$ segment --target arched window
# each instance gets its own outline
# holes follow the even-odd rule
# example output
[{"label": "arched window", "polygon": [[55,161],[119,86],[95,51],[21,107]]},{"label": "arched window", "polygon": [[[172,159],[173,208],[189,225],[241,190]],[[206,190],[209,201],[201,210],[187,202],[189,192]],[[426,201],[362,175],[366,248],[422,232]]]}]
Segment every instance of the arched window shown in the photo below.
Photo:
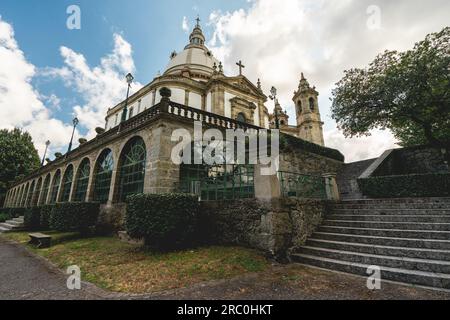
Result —
[{"label": "arched window", "polygon": [[45,179],[43,185],[41,193],[43,193],[42,194],[39,200],[38,205],[45,204],[46,204],[46,202],[48,194],[50,182],[50,174],[48,174]]},{"label": "arched window", "polygon": [[90,168],[91,170],[89,159],[84,159],[81,164],[78,170],[77,178],[76,183],[76,188],[73,201],[82,202],[86,200],[87,189],[88,187],[90,175]]},{"label": "arched window", "polygon": [[145,171],[146,151],[145,143],[140,137],[131,139],[124,148],[121,155],[120,162],[121,163],[120,170],[119,199],[119,201],[124,201],[128,195],[143,193]]},{"label": "arched window", "polygon": [[243,114],[242,112],[238,114],[236,120],[240,122],[246,123],[246,118],[244,114],[244,112]]},{"label": "arched window", "polygon": [[309,98],[309,106],[311,111],[314,111],[315,109],[315,102],[314,98],[310,97],[312,98]]},{"label": "arched window", "polygon": [[105,203],[108,201],[110,189],[112,174],[114,167],[114,163],[111,149],[107,149],[102,152],[96,163],[95,170],[94,195],[94,201],[97,201],[101,203]]},{"label": "arched window", "polygon": [[61,194],[60,200],[61,198],[61,202],[68,202],[69,200],[71,188],[73,180],[73,165],[69,165],[69,167],[67,168],[65,173],[64,176]]},{"label": "arched window", "polygon": [[51,193],[51,197],[49,203],[52,204],[56,203],[57,199],[58,192],[61,182],[61,171],[58,169],[54,176],[52,186]]},{"label": "arched window", "polygon": [[28,191],[26,200],[25,207],[27,207],[27,208],[31,206],[31,202],[33,194],[33,193],[35,186],[35,181],[33,181]]},{"label": "arched window", "polygon": [[33,207],[37,205],[39,198],[42,186],[42,178],[39,178],[37,184],[36,183],[36,188],[33,195],[32,200],[32,204],[31,204]]}]

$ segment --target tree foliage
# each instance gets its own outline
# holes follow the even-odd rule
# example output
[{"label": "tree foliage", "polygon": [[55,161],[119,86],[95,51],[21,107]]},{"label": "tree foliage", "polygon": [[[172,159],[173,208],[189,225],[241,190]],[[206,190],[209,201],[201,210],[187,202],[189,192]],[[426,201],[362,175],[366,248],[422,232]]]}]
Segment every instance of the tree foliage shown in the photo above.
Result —
[{"label": "tree foliage", "polygon": [[4,196],[10,185],[17,178],[21,176],[26,176],[39,167],[40,163],[38,152],[36,150],[32,141],[32,138],[27,132],[23,132],[17,128],[12,130],[0,129],[0,205],[2,203]]},{"label": "tree foliage", "polygon": [[405,52],[387,51],[377,56],[373,62],[365,69],[352,69],[345,72],[345,76],[337,83],[333,93],[332,115],[346,136],[369,135],[371,130],[376,128],[390,129],[403,146],[408,146],[427,143],[440,147],[448,147],[450,143],[450,28],[446,27],[441,32],[429,34],[424,40],[416,44],[413,49]]}]

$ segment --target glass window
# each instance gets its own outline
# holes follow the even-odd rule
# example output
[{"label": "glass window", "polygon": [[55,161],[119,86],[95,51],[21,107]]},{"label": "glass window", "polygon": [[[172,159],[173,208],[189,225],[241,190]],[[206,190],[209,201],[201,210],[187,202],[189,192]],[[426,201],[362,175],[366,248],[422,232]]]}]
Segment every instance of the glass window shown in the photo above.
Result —
[{"label": "glass window", "polygon": [[55,175],[53,179],[53,183],[51,193],[51,197],[49,203],[52,204],[56,203],[57,199],[58,191],[60,186],[61,180],[61,172],[62,171],[58,170]]},{"label": "glass window", "polygon": [[26,204],[25,202],[25,207],[30,207],[34,189],[35,187],[35,181],[33,181],[30,188],[29,189],[27,193]]},{"label": "glass window", "polygon": [[61,194],[61,202],[68,202],[70,197],[70,193],[73,180],[73,167],[71,164],[66,170],[66,172],[64,176]]},{"label": "glass window", "polygon": [[45,178],[42,190],[42,195],[39,201],[38,205],[45,204],[47,199],[49,189],[50,181],[50,175],[46,175],[48,176]]},{"label": "glass window", "polygon": [[112,154],[112,150],[106,149],[108,150],[104,150],[97,161],[95,170],[94,195],[94,200],[104,204],[108,201],[113,170],[114,168],[114,163]]},{"label": "glass window", "polygon": [[244,114],[242,112],[238,114],[236,119],[237,121],[245,123],[246,122],[246,118]]},{"label": "glass window", "polygon": [[144,185],[145,166],[146,156],[146,148],[144,142],[141,138],[134,138],[125,146],[121,156],[120,180],[119,191],[119,201],[125,201],[127,196],[134,194],[142,193]]},{"label": "glass window", "polygon": [[41,190],[42,184],[42,178],[39,178],[38,182],[36,186],[36,191],[35,189],[34,194],[32,200],[32,206],[36,206],[38,202]]},{"label": "glass window", "polygon": [[78,171],[78,178],[76,184],[76,188],[73,201],[82,202],[84,202],[86,199],[87,190],[89,182],[90,174],[90,168],[91,170],[89,159],[85,159],[81,164]]}]

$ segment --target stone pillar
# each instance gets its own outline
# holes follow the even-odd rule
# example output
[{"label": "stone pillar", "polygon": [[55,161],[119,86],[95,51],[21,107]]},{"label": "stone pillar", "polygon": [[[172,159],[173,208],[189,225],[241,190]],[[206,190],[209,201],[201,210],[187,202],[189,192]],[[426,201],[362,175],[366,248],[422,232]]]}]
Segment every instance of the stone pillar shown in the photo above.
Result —
[{"label": "stone pillar", "polygon": [[111,182],[107,204],[107,206],[110,206],[118,197],[119,187],[118,185],[120,181],[119,173],[120,159],[120,151],[122,150],[117,150],[114,148],[115,149],[111,149],[113,153],[114,161],[114,168],[112,172]]},{"label": "stone pillar", "polygon": [[149,146],[152,149],[147,151],[148,155],[146,167],[146,173],[144,185],[144,193],[148,194],[155,193],[166,193],[175,191],[179,180],[179,165],[174,164],[171,158],[172,148],[174,144],[171,139],[172,130],[176,129],[166,122],[161,121],[152,131]]},{"label": "stone pillar", "polygon": [[336,179],[336,174],[334,173],[330,173],[328,174],[324,174],[323,177],[325,178],[325,182],[326,192],[328,200],[332,200],[339,201],[340,199],[340,195],[337,184]]},{"label": "stone pillar", "polygon": [[91,164],[90,169],[90,173],[88,185],[86,193],[86,196],[85,201],[88,202],[93,201],[94,189],[94,176],[96,163],[94,158],[94,160],[90,159]]},{"label": "stone pillar", "polygon": [[277,175],[261,175],[261,169],[264,167],[260,165],[255,165],[254,170],[255,170],[254,175],[255,197],[260,200],[269,200],[279,198],[281,197],[281,188],[279,180]]}]

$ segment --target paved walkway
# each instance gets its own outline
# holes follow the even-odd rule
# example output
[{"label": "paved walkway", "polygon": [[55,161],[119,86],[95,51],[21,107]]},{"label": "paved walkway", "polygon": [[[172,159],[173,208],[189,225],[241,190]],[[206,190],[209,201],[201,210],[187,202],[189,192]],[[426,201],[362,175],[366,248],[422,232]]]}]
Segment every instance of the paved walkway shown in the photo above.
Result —
[{"label": "paved walkway", "polygon": [[66,284],[67,279],[61,272],[50,265],[42,259],[39,259],[32,255],[24,248],[6,241],[0,237],[0,300],[23,299],[56,299],[60,300],[67,299],[98,299],[99,295],[96,290],[83,285],[81,290],[68,290]]},{"label": "paved walkway", "polygon": [[385,299],[389,300],[402,299],[441,299],[450,300],[450,293],[389,283],[382,283],[382,290],[371,291],[366,288],[366,282],[364,278],[345,274],[326,271],[295,264],[284,266],[276,266],[263,273],[247,275],[236,279],[216,281],[197,285],[187,288],[149,295],[142,295],[134,296],[108,293],[90,284],[83,283],[81,290],[68,290],[66,286],[67,277],[43,259],[30,254],[25,248],[7,241],[0,237],[0,300],[11,299],[94,299],[110,298],[117,299],[188,299],[203,300],[226,299],[261,299],[286,300],[319,299]]}]

